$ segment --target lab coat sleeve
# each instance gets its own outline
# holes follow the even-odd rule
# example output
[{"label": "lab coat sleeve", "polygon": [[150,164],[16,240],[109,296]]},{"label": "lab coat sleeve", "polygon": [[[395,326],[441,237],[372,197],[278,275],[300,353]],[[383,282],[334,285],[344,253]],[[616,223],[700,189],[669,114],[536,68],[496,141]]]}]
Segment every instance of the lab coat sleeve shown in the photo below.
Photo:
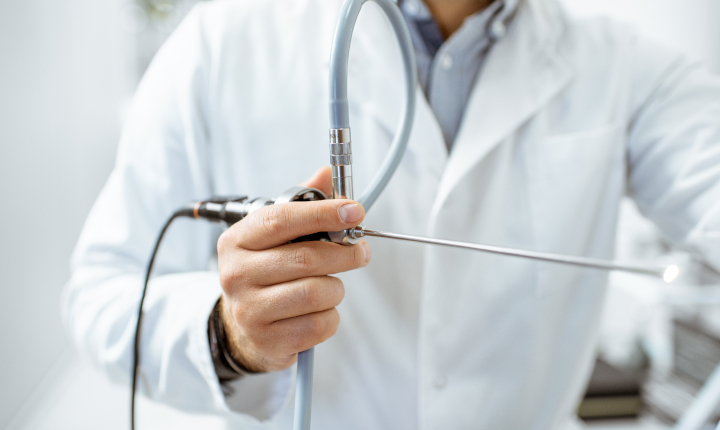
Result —
[{"label": "lab coat sleeve", "polygon": [[[209,64],[202,28],[202,7],[193,11],[160,51],[140,84],[122,135],[115,167],[88,218],[72,258],[72,276],[65,288],[62,303],[65,324],[76,344],[115,381],[125,384],[130,382],[134,331],[144,272],[152,247],[162,225],[173,211],[183,205],[211,195],[213,190],[209,156],[212,149],[212,136],[206,125]],[[208,270],[219,229],[206,222],[180,219],[171,226],[161,246],[144,308],[139,385],[140,391],[151,398],[188,411],[234,415],[233,419],[254,421],[268,419],[278,412],[288,395],[292,377],[290,370],[246,377],[233,384],[237,398],[253,399],[229,404],[222,392],[213,368],[207,340],[207,319],[221,292],[216,271]]]},{"label": "lab coat sleeve", "polygon": [[646,42],[639,41],[637,48],[634,82],[635,107],[630,123],[628,144],[629,190],[644,214],[653,219],[671,241],[699,256],[720,271],[720,77],[709,73],[704,66]]}]

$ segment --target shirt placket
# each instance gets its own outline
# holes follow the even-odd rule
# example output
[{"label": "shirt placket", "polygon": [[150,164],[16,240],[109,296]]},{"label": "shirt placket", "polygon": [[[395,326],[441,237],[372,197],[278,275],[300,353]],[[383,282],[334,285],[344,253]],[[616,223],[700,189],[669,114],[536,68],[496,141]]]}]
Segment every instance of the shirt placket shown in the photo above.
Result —
[{"label": "shirt placket", "polygon": [[487,29],[491,27],[491,20],[496,17],[498,11],[502,6],[502,2],[497,2],[482,12],[467,19],[463,24],[439,49],[432,62],[428,88],[428,99],[441,127],[446,144],[450,152],[462,120],[464,111],[475,80],[484,62],[487,53],[493,41]]},{"label": "shirt placket", "polygon": [[427,7],[421,0],[401,0],[400,6],[408,23],[416,52],[420,83],[441,129],[448,151],[450,151],[461,124],[465,108],[478,73],[493,42],[505,33],[504,21],[508,11],[513,10],[517,4],[517,0],[498,0],[482,11],[466,19],[461,27],[448,40],[444,40],[439,28]]}]

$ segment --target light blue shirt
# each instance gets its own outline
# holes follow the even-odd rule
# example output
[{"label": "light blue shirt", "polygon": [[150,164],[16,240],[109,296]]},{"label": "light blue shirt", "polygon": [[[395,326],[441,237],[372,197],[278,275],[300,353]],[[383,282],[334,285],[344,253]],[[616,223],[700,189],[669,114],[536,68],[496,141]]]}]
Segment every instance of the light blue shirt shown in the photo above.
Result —
[{"label": "light blue shirt", "polygon": [[517,8],[519,0],[497,0],[481,11],[465,19],[461,27],[446,40],[426,5],[420,0],[401,0],[400,6],[408,24],[416,52],[419,80],[431,107],[440,125],[448,150],[450,150],[460,127],[468,99],[479,72],[493,44],[505,35],[507,26]]}]

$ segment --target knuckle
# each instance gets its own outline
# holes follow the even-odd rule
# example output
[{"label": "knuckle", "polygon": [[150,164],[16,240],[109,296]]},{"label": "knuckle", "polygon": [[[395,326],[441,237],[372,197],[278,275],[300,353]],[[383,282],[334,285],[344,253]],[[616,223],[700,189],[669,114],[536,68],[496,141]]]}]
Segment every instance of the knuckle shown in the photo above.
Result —
[{"label": "knuckle", "polygon": [[218,238],[216,247],[217,249],[218,255],[221,255],[224,251],[224,250],[228,249],[229,235],[228,230],[226,230]]},{"label": "knuckle", "polygon": [[324,225],[325,215],[324,206],[320,205],[321,204],[311,205],[310,213],[311,219],[318,231],[322,230]]},{"label": "knuckle", "polygon": [[223,269],[219,269],[218,273],[219,277],[219,281],[223,290],[223,291],[228,292],[228,286],[232,283],[233,277],[231,273],[230,274],[228,270]]},{"label": "knuckle", "polygon": [[263,325],[266,321],[262,308],[258,302],[257,297],[247,292],[230,296],[226,295],[225,298],[229,306],[228,315],[235,323],[237,327],[241,328],[249,337],[254,337],[262,333]]},{"label": "knuckle", "polygon": [[276,235],[281,233],[284,228],[286,216],[285,217],[286,210],[283,205],[271,206],[268,210],[262,211],[259,215],[259,227],[268,235]]},{"label": "knuckle", "polygon": [[357,264],[363,263],[362,262],[364,258],[364,252],[361,248],[361,244],[356,244],[352,246],[352,261],[354,265],[359,265]]},{"label": "knuckle", "polygon": [[346,255],[348,259],[347,264],[354,268],[361,267],[364,262],[364,250],[362,249],[360,244],[357,244],[344,248],[348,248]]},{"label": "knuckle", "polygon": [[305,271],[312,269],[317,264],[318,256],[316,252],[310,248],[306,246],[298,247],[291,252],[288,258],[290,259],[289,263],[293,265],[296,268]]},{"label": "knuckle", "polygon": [[246,267],[237,261],[232,262],[226,265],[224,261],[219,262],[218,273],[221,286],[225,292],[233,292],[240,288],[247,283],[247,277]]},{"label": "knuckle", "polygon": [[242,229],[243,223],[237,223],[221,233],[217,241],[217,246],[216,246],[219,257],[220,256],[237,248],[242,248]]},{"label": "knuckle", "polygon": [[230,257],[224,257],[218,259],[218,272],[220,279],[221,284],[232,283],[238,274],[237,262]]},{"label": "knuckle", "polygon": [[307,280],[302,283],[303,301],[312,309],[317,308],[322,303],[322,299],[321,294],[318,287],[316,283],[309,280]]},{"label": "knuckle", "polygon": [[268,309],[273,305],[265,298],[254,291],[244,295],[244,299],[240,310],[243,323],[248,330],[255,330],[261,333],[267,332],[268,328],[268,324],[272,323],[272,318],[268,317]]},{"label": "knuckle", "polygon": [[224,292],[229,293],[234,289],[235,282],[236,276],[234,271],[226,269],[219,269],[219,280],[222,288]]}]

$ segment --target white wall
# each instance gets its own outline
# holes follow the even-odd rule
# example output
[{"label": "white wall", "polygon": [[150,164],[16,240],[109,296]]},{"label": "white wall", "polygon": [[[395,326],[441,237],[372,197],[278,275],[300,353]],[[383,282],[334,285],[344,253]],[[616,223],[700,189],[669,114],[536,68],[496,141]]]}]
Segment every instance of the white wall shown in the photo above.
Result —
[{"label": "white wall", "polygon": [[111,169],[118,136],[118,103],[130,90],[128,55],[130,37],[122,30],[118,16],[120,0],[1,0],[0,5],[0,203],[0,351],[0,428],[5,428],[9,420],[69,344],[61,326],[59,310],[59,294],[69,275],[68,259],[88,209]]},{"label": "white wall", "polygon": [[709,3],[707,21],[709,27],[708,38],[711,41],[708,47],[708,61],[713,71],[720,74],[720,0],[707,0]]}]

